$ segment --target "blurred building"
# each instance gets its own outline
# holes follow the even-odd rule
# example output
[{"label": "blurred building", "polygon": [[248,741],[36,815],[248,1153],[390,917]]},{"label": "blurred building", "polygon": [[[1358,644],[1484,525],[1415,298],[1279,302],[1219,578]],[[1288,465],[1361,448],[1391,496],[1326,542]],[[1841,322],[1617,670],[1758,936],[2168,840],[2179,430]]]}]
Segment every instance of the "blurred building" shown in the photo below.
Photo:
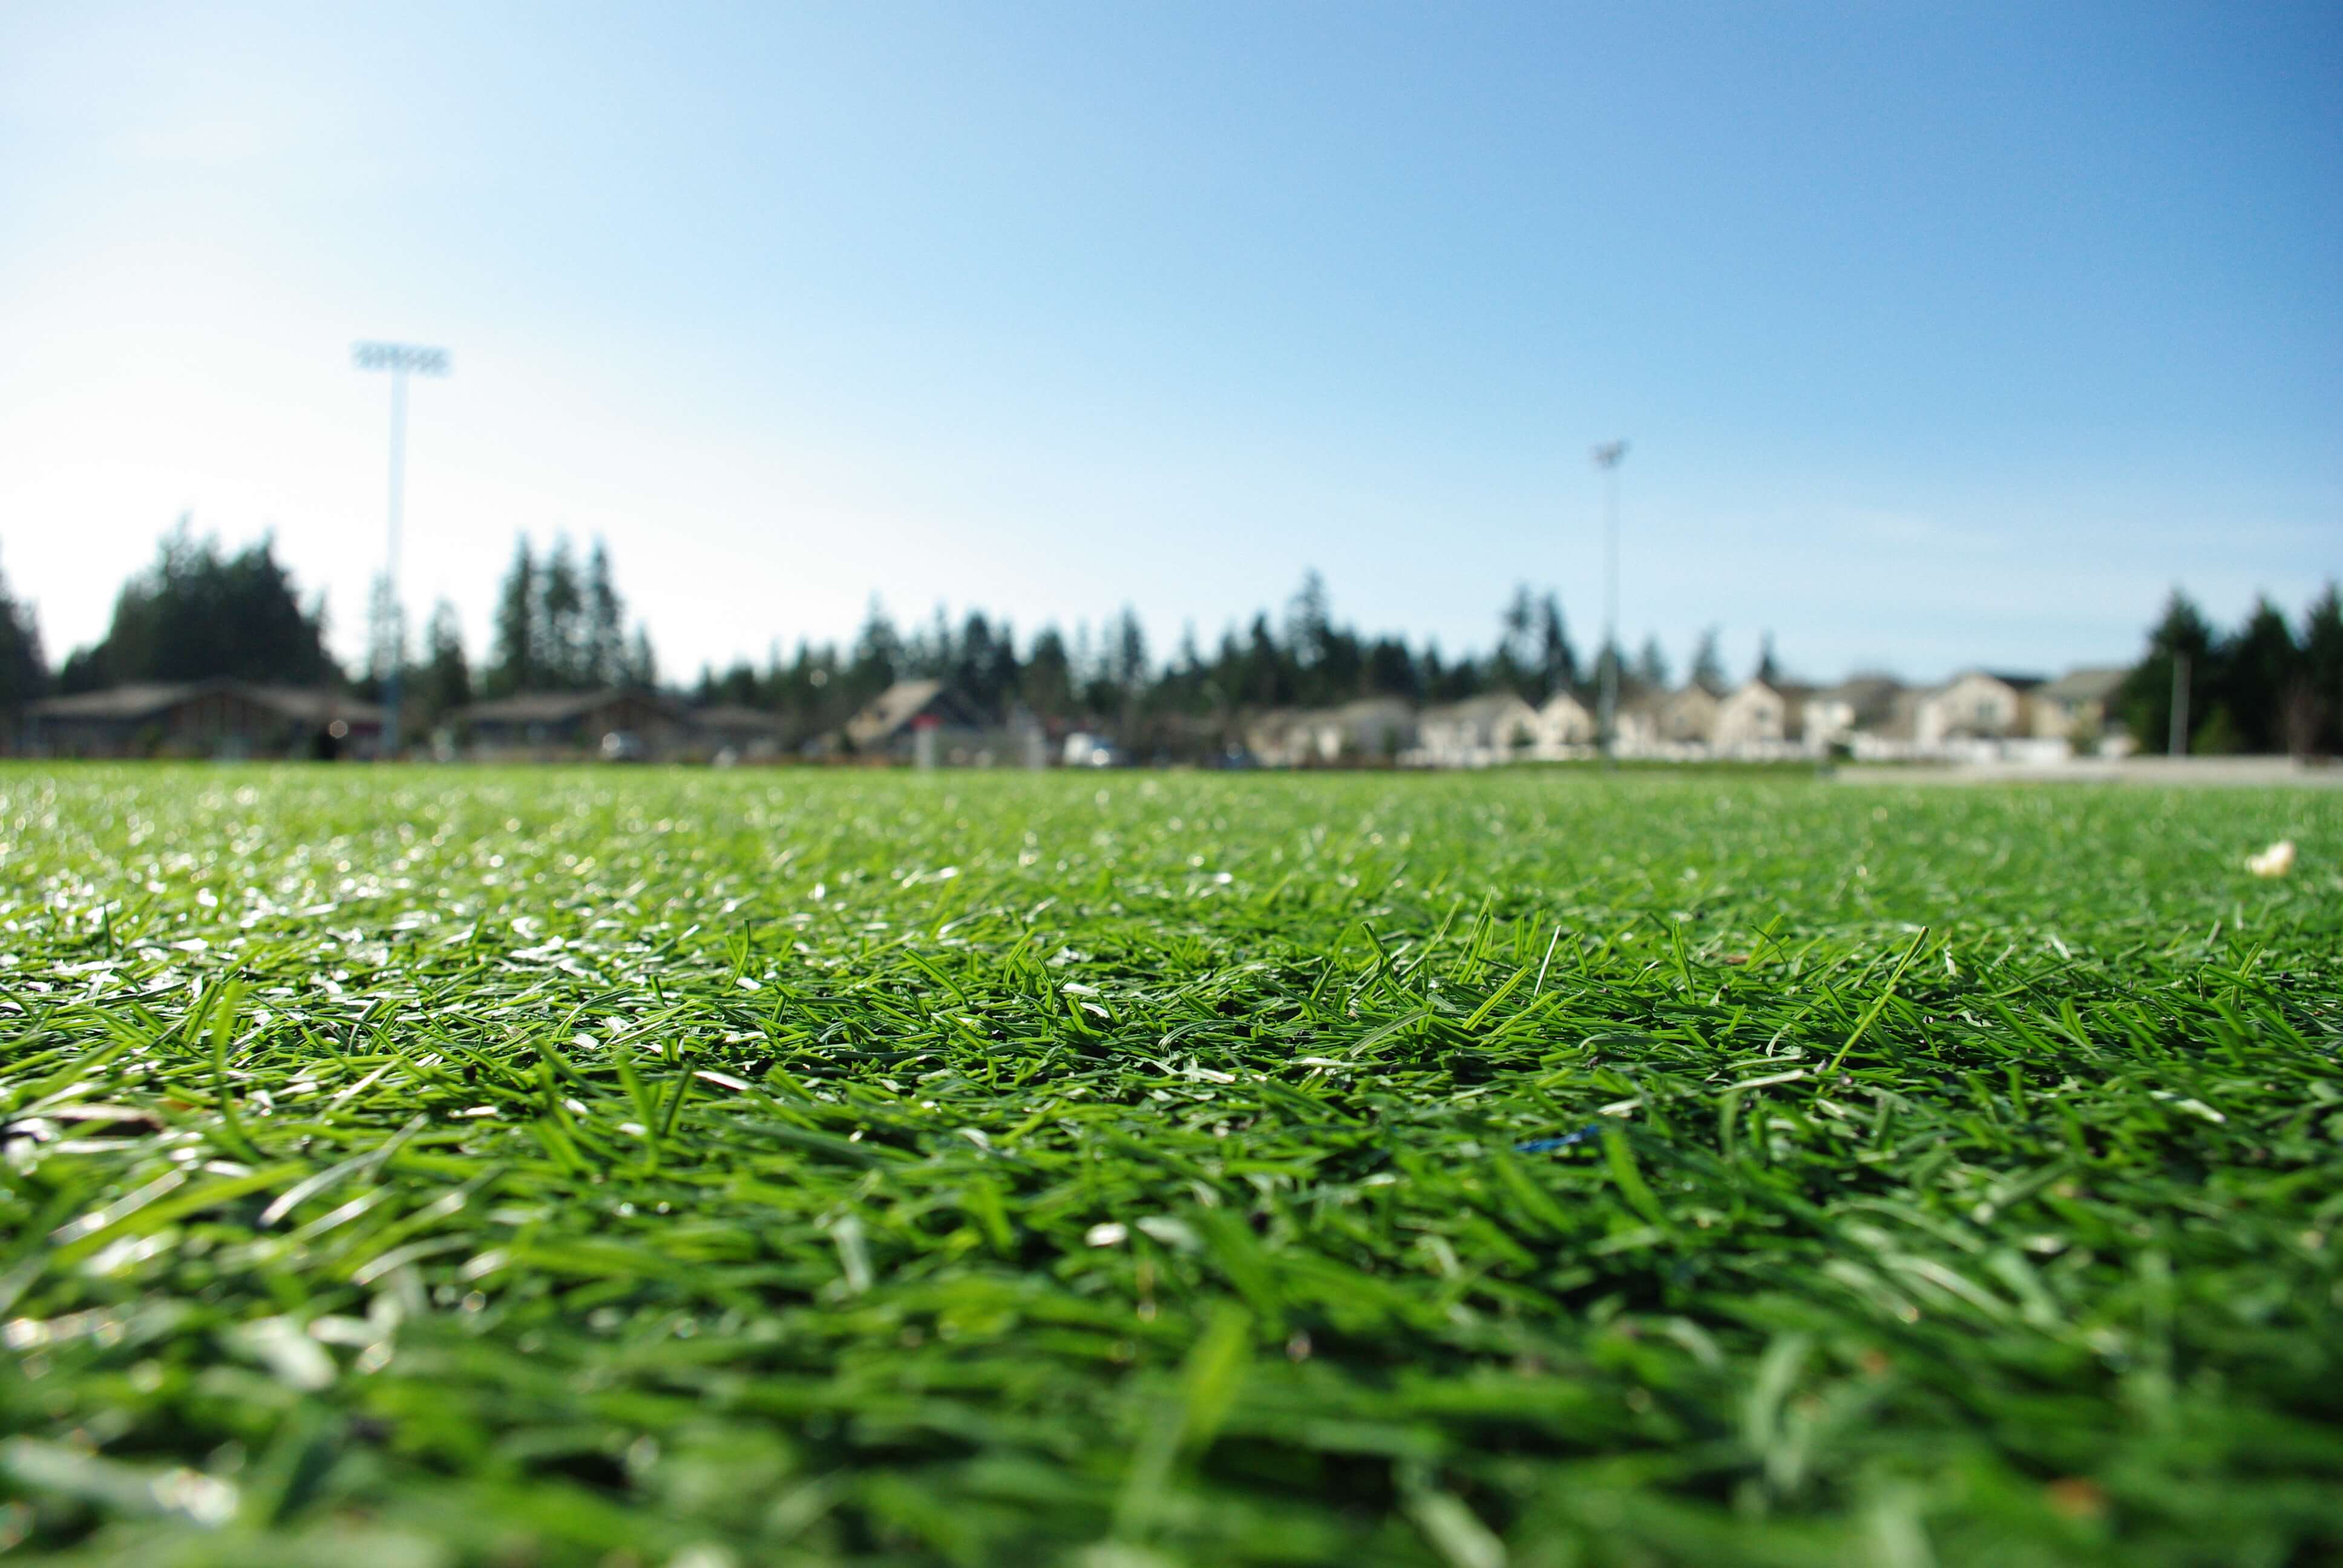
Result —
[{"label": "blurred building", "polygon": [[646,689],[614,688],[593,691],[525,693],[473,704],[455,710],[447,717],[471,755],[483,760],[657,759],[688,756],[702,739],[689,710],[664,696]]},{"label": "blurred building", "polygon": [[[2127,671],[2093,667],[2048,682],[2033,676],[1971,669],[1937,687],[1911,689],[1888,675],[1865,674],[1830,687],[1753,678],[1722,696],[1695,683],[1674,689],[1633,686],[1616,712],[1614,749],[1619,757],[1689,762],[1710,759],[1785,761],[1843,753],[1865,760],[2056,762],[2072,749],[2095,754],[2124,744],[2112,708]],[[1276,709],[1253,714],[1243,726],[1250,756],[1267,767],[1312,767],[1373,759],[1363,737],[1374,728],[1413,736],[1399,759],[1418,767],[1470,768],[1511,761],[1562,760],[1594,753],[1599,722],[1578,694],[1562,690],[1535,709],[1514,694],[1496,691],[1414,713],[1395,699],[1378,699],[1322,709]]]},{"label": "blurred building", "polygon": [[1261,766],[1274,768],[1298,767],[1306,764],[1310,749],[1305,710],[1291,708],[1278,708],[1257,712],[1247,720],[1242,729],[1242,741],[1247,751]]},{"label": "blurred building", "polygon": [[1913,710],[1913,740],[1922,749],[1943,747],[1947,742],[1979,740],[1996,741],[2033,736],[2031,694],[2046,683],[2042,677],[1977,670],[1966,671],[1942,686],[1918,694]]},{"label": "blurred building", "polygon": [[374,757],[380,745],[385,710],[330,689],[282,687],[221,678],[199,682],[136,684],[42,700],[30,705],[25,713],[30,749],[37,755],[75,758],[180,757],[226,759]]},{"label": "blurred building", "polygon": [[2129,737],[2124,731],[2115,703],[2129,672],[2121,668],[2090,667],[2077,668],[2040,687],[2033,694],[2033,733],[2038,739],[2067,740],[2078,751],[2094,752],[2106,749],[2111,740],[2128,745]]},{"label": "blurred building", "polygon": [[1721,702],[1715,695],[1698,684],[1691,684],[1660,698],[1657,713],[1657,739],[1663,748],[1698,749],[1708,747],[1715,726]]},{"label": "blurred building", "polygon": [[1538,744],[1539,711],[1512,692],[1496,692],[1423,709],[1417,719],[1417,745],[1407,759],[1419,765],[1435,767],[1480,767],[1527,758]]},{"label": "blurred building", "polygon": [[691,710],[688,717],[699,744],[709,750],[712,760],[763,763],[781,759],[789,751],[789,726],[779,715],[738,704],[710,706]]},{"label": "blurred building", "polygon": [[1661,719],[1668,695],[1664,690],[1645,689],[1622,695],[1614,717],[1613,748],[1617,754],[1626,756],[1656,756],[1661,750]]},{"label": "blurred building", "polygon": [[1276,709],[1256,717],[1242,732],[1246,749],[1263,765],[1276,767],[1363,766],[1393,763],[1417,747],[1420,719],[1412,704],[1395,696],[1362,698],[1332,708],[1312,709]]},{"label": "blurred building", "polygon": [[1804,747],[1807,700],[1814,695],[1812,689],[1786,681],[1769,682],[1753,678],[1718,700],[1708,743],[1719,754],[1754,758],[1786,755]]},{"label": "blurred building", "polygon": [[1599,739],[1599,719],[1575,697],[1566,690],[1554,693],[1537,711],[1537,752],[1544,757],[1567,757],[1579,754],[1593,747]]},{"label": "blurred building", "polygon": [[961,766],[1022,761],[1024,747],[1011,742],[1005,731],[989,722],[980,709],[941,681],[931,679],[898,681],[848,720],[842,730],[847,750],[860,759],[893,761],[927,761]]},{"label": "blurred building", "polygon": [[1814,751],[1851,746],[1856,734],[1884,734],[1898,718],[1898,700],[1905,689],[1899,681],[1885,675],[1859,675],[1835,685],[1812,691],[1804,702],[1801,738]]}]

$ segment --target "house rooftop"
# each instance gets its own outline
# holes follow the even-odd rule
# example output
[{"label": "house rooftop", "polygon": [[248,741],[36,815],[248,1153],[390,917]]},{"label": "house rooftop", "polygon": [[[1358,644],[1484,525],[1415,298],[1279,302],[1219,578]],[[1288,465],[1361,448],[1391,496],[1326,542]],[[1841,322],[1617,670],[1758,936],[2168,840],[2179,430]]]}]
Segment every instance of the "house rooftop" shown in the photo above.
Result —
[{"label": "house rooftop", "polygon": [[786,728],[786,721],[779,715],[761,709],[738,704],[719,704],[694,709],[689,716],[695,723],[710,729],[779,733]]},{"label": "house rooftop", "polygon": [[1753,676],[1725,695],[1729,698],[1754,688],[1771,692],[1786,699],[1803,700],[1816,695],[1820,689],[1813,684],[1779,677],[1770,679]]},{"label": "house rooftop", "polygon": [[1485,693],[1452,703],[1427,708],[1421,716],[1427,720],[1471,720],[1503,714],[1516,707],[1525,708],[1529,706],[1523,699],[1510,690]]},{"label": "house rooftop", "polygon": [[2042,687],[2036,694],[2046,700],[2066,702],[2103,701],[2113,695],[2129,675],[2129,669],[2115,667],[2084,667],[2072,670]]},{"label": "house rooftop", "polygon": [[347,692],[326,688],[307,688],[237,683],[238,690],[253,699],[296,719],[322,722],[337,719],[357,725],[380,725],[387,719],[387,710],[380,705],[366,702]]},{"label": "house rooftop", "polygon": [[381,724],[386,710],[334,689],[267,685],[223,677],[199,681],[167,683],[136,683],[36,701],[27,710],[35,718],[60,720],[136,722],[159,714],[183,702],[210,692],[226,693],[302,722],[321,722],[336,718],[358,724]]},{"label": "house rooftop", "polygon": [[557,723],[570,719],[622,699],[639,698],[663,709],[669,705],[654,693],[622,687],[586,691],[517,693],[509,697],[475,703],[459,709],[457,717],[472,723]]},{"label": "house rooftop", "polygon": [[980,727],[984,720],[941,680],[924,678],[900,681],[889,688],[848,720],[844,732],[856,747],[867,747],[888,739],[931,707],[940,707],[943,718],[950,723],[972,728]]},{"label": "house rooftop", "polygon": [[860,746],[886,738],[906,724],[942,691],[942,682],[932,678],[899,681],[883,691],[848,720],[845,727],[848,736]]},{"label": "house rooftop", "polygon": [[1385,694],[1355,699],[1323,711],[1338,719],[1374,718],[1398,712],[1408,713],[1413,710],[1404,698]]},{"label": "house rooftop", "polygon": [[193,693],[198,683],[137,683],[93,691],[42,699],[30,704],[27,711],[39,718],[132,720],[157,713]]}]

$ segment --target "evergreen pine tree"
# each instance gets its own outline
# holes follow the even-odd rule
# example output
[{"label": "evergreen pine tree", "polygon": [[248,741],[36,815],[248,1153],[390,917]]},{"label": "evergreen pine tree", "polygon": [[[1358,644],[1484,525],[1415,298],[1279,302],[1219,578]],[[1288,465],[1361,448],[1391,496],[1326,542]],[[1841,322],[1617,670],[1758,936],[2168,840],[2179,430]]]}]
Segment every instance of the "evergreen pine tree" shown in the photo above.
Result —
[{"label": "evergreen pine tree", "polygon": [[2220,675],[2213,630],[2191,600],[2176,588],[2160,621],[2151,629],[2147,650],[2119,689],[2118,704],[2137,744],[2147,752],[2166,751],[2170,731],[2177,661],[2187,659],[2190,747],[2193,750],[2195,734],[2207,723],[2215,705],[2206,698],[2220,689]]},{"label": "evergreen pine tree", "polygon": [[902,664],[902,642],[877,595],[870,599],[863,627],[859,633],[843,677],[844,691],[839,695],[849,708],[858,707],[877,696],[900,678]]},{"label": "evergreen pine tree", "polygon": [[1492,658],[1492,678],[1500,688],[1536,699],[1535,687],[1540,678],[1540,661],[1534,638],[1536,609],[1531,588],[1524,583],[1518,585],[1500,614],[1500,638]]},{"label": "evergreen pine tree", "polygon": [[1665,690],[1670,684],[1672,671],[1659,638],[1653,636],[1646,638],[1629,672],[1630,678],[1637,688],[1654,692]]},{"label": "evergreen pine tree", "polygon": [[565,533],[558,536],[538,576],[535,627],[538,643],[534,659],[548,689],[577,690],[588,686],[585,667],[585,588],[568,538]]},{"label": "evergreen pine tree", "polygon": [[1542,701],[1558,693],[1572,691],[1577,687],[1579,676],[1576,654],[1570,642],[1557,596],[1549,590],[1540,602],[1538,612],[1537,657],[1541,689],[1539,695]]},{"label": "evergreen pine tree", "polygon": [[1713,627],[1704,629],[1695,646],[1689,673],[1689,682],[1714,695],[1722,695],[1727,688],[1727,679],[1719,650],[1719,628]]},{"label": "evergreen pine tree", "polygon": [[1045,719],[1070,715],[1073,706],[1073,673],[1065,639],[1054,626],[1045,626],[1035,638],[1022,669],[1021,696],[1026,705]]},{"label": "evergreen pine tree", "polygon": [[655,689],[658,683],[658,663],[647,627],[639,621],[629,644],[621,676],[620,684],[645,689]]},{"label": "evergreen pine tree", "polygon": [[2286,710],[2303,678],[2301,655],[2284,614],[2265,597],[2259,599],[2242,628],[2223,648],[2218,674],[2219,687],[2212,695],[2217,709],[2226,710],[2237,739],[2237,750],[2266,754],[2289,749]]},{"label": "evergreen pine tree", "polygon": [[275,558],[272,535],[231,556],[223,556],[215,538],[195,539],[185,518],[162,542],[155,565],[123,586],[105,639],[67,659],[65,689],[83,690],[135,681],[191,682],[222,676],[297,687],[339,682],[342,674],[326,650],[323,603],[306,608],[298,601],[289,572]]},{"label": "evergreen pine tree", "polygon": [[626,684],[628,657],[623,603],[615,588],[609,557],[605,542],[597,538],[588,558],[585,588],[585,620],[582,683],[590,689]]},{"label": "evergreen pine tree", "polygon": [[2307,740],[2305,749],[2331,756],[2343,753],[2343,598],[2332,581],[2306,611],[2302,648]]},{"label": "evergreen pine tree", "polygon": [[472,701],[472,682],[458,614],[453,605],[443,599],[437,604],[426,632],[423,662],[413,689],[422,722],[428,725]]},{"label": "evergreen pine tree", "polygon": [[31,608],[10,595],[4,575],[0,575],[0,722],[12,728],[25,706],[46,693],[48,672],[36,618]]},{"label": "evergreen pine tree", "polygon": [[518,541],[514,560],[499,590],[491,657],[486,685],[491,696],[506,696],[541,689],[547,685],[538,663],[540,642],[536,622],[538,598],[537,570],[528,539],[524,536]]}]

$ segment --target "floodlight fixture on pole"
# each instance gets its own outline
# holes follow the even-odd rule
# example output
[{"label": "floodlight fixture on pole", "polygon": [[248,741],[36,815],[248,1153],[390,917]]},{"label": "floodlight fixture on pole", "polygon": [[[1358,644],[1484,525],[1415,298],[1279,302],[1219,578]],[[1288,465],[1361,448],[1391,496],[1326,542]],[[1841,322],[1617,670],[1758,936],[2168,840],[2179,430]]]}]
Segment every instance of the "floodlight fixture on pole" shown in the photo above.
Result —
[{"label": "floodlight fixture on pole", "polygon": [[1594,465],[1605,477],[1605,593],[1604,643],[1602,660],[1598,723],[1598,742],[1606,759],[1615,755],[1619,675],[1623,653],[1618,641],[1619,547],[1618,468],[1628,449],[1627,440],[1618,439],[1594,446],[1591,455]]},{"label": "floodlight fixture on pole", "polygon": [[392,650],[384,695],[385,719],[381,743],[381,755],[395,759],[399,753],[400,686],[405,652],[403,618],[398,599],[407,378],[409,374],[443,377],[450,373],[449,353],[443,348],[366,341],[353,347],[353,365],[362,371],[387,371],[391,376],[391,393],[387,540],[386,578],[393,626],[400,645]]}]

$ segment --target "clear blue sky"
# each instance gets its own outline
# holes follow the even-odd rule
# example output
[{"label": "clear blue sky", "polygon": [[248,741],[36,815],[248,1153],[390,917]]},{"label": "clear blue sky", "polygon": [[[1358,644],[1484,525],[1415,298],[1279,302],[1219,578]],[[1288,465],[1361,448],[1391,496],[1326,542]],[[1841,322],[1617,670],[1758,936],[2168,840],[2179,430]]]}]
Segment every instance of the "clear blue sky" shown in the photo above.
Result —
[{"label": "clear blue sky", "polygon": [[901,619],[981,605],[1031,630],[1137,606],[1160,649],[1282,600],[1312,564],[1360,624],[1478,647],[1514,580],[1558,588],[1583,648],[1601,618],[1594,440],[1625,435],[1625,635],[1660,634],[1679,664],[1700,627],[1719,623],[1736,667],[1768,627],[1795,669],[2053,668],[2126,658],[2175,581],[2229,618],[2264,589],[2295,610],[2343,558],[2343,6],[2125,4],[2099,5],[1453,5],[15,6],[0,13],[0,568],[39,608],[54,655],[100,634],[115,587],[182,510],[233,543],[271,528],[304,582],[328,589],[339,646],[355,651],[382,528],[386,386],[348,367],[351,340],[387,336],[448,346],[455,377],[417,387],[410,436],[408,600],[455,599],[477,648],[516,532],[603,534],[671,673],[788,639],[850,634],[874,590]]}]

